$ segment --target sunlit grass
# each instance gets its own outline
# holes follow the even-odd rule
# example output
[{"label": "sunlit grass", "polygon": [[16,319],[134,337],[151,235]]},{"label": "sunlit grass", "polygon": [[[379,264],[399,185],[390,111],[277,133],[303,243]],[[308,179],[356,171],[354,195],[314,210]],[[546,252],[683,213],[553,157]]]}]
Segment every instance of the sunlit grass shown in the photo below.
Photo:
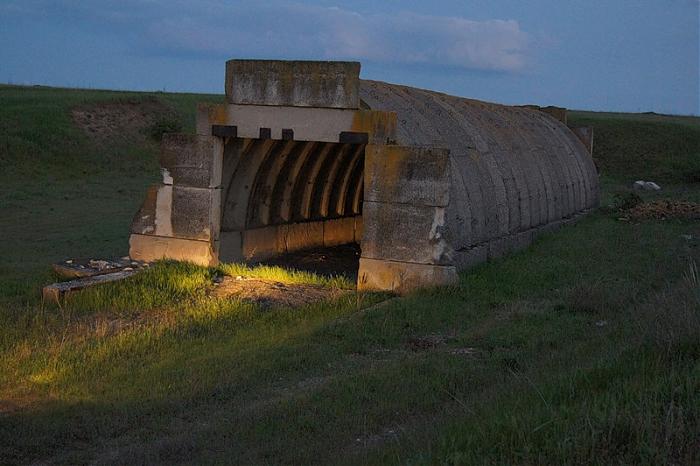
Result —
[{"label": "sunlit grass", "polygon": [[226,263],[218,266],[217,268],[222,274],[234,277],[238,276],[276,281],[288,284],[305,284],[344,289],[354,289],[355,283],[347,277],[341,275],[329,277],[309,272],[275,266],[260,265],[250,266],[240,263]]}]

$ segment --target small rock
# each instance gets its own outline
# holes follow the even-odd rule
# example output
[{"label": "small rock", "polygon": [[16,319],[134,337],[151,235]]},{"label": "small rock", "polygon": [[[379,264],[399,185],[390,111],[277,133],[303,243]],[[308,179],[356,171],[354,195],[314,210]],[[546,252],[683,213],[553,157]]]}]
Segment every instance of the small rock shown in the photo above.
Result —
[{"label": "small rock", "polygon": [[653,182],[649,181],[648,181],[639,180],[634,182],[633,187],[634,189],[639,190],[657,191],[661,190],[661,187],[657,184]]},{"label": "small rock", "polygon": [[607,321],[605,320],[601,320],[599,321],[598,321],[594,324],[598,327],[603,327],[607,325]]},{"label": "small rock", "polygon": [[91,259],[88,263],[89,267],[95,268],[99,270],[103,270],[110,267],[108,262],[103,260],[93,260]]},{"label": "small rock", "polygon": [[73,262],[73,260],[66,260],[65,262],[68,264],[72,264]]},{"label": "small rock", "polygon": [[122,270],[127,271],[131,271],[134,269],[130,267],[127,267]]},{"label": "small rock", "polygon": [[244,278],[243,277],[239,275],[240,276],[236,276],[235,279],[241,281],[239,280],[244,280]]}]

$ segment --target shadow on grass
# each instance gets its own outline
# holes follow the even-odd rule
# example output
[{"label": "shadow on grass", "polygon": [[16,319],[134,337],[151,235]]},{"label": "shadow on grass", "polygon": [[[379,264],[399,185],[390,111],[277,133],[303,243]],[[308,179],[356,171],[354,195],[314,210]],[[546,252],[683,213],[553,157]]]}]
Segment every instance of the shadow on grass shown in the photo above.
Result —
[{"label": "shadow on grass", "polygon": [[[644,455],[645,444],[657,454],[668,456],[697,426],[687,369],[697,357],[696,331],[657,339],[640,330],[659,328],[655,319],[630,321],[640,304],[647,306],[649,316],[681,317],[673,313],[688,296],[667,285],[683,281],[688,267],[678,267],[679,254],[686,254],[678,233],[688,228],[686,224],[643,225],[637,229],[598,215],[567,231],[543,239],[526,252],[482,266],[461,277],[460,286],[442,290],[427,290],[364,312],[356,312],[384,298],[378,295],[357,295],[298,309],[263,310],[241,302],[205,299],[202,290],[217,270],[165,263],[130,283],[91,293],[73,301],[74,313],[85,316],[110,304],[118,317],[159,305],[172,307],[177,316],[168,325],[156,324],[121,331],[104,338],[88,335],[81,339],[52,340],[45,351],[35,347],[13,374],[27,381],[43,402],[2,416],[0,454],[12,463],[50,458],[67,463],[88,461],[165,463],[220,460],[246,462],[333,462],[340,458],[361,458],[402,463],[406,455],[419,457],[439,438],[435,460],[467,459],[476,443],[485,457],[537,463],[537,451],[545,451],[548,459],[605,449],[610,458],[632,461],[659,457]],[[648,428],[667,401],[665,392],[647,391],[644,385],[670,382],[682,384],[683,430],[674,423],[670,443],[658,443],[669,431]],[[408,342],[425,335],[440,335],[436,345],[418,351]],[[580,307],[582,291],[603,285],[611,290]],[[649,422],[634,421],[640,413],[635,406],[651,407]],[[568,428],[576,442],[561,445],[559,432]],[[610,407],[622,409],[620,421],[610,417]],[[622,441],[636,442],[630,451],[619,450]],[[462,424],[479,426],[479,430],[467,435]],[[682,353],[675,344],[680,340],[690,344]],[[580,420],[590,420],[590,432]]]}]

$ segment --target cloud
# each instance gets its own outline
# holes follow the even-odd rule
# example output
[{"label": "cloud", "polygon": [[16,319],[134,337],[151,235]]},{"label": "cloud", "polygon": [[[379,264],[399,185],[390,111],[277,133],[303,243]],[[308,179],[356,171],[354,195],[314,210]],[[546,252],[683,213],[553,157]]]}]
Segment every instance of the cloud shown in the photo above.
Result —
[{"label": "cloud", "polygon": [[249,57],[368,60],[383,63],[442,65],[470,69],[515,72],[527,66],[531,39],[515,20],[475,21],[459,17],[422,15],[406,12],[391,14],[364,14],[341,8],[276,1],[270,2],[207,0],[146,0],[106,0],[91,2],[24,0],[35,13],[58,8],[62,17],[73,16],[88,24],[102,24],[114,30],[122,30],[134,41],[132,46],[151,53],[198,56],[210,58]]},{"label": "cloud", "polygon": [[354,59],[393,63],[446,65],[474,69],[505,71],[516,71],[525,67],[530,39],[516,21],[493,20],[479,22],[457,17],[428,16],[409,13],[364,15],[344,9],[294,4],[262,5],[243,7],[197,17],[172,17],[156,20],[148,29],[149,37],[163,49],[180,52],[211,54],[223,57],[233,54],[245,55],[332,59]]}]

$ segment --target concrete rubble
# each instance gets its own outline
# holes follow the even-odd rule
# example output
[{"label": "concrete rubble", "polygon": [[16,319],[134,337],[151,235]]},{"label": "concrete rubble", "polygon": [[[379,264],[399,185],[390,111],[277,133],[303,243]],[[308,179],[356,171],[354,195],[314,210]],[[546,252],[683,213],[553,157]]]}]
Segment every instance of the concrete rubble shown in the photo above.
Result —
[{"label": "concrete rubble", "polygon": [[634,182],[633,187],[634,189],[641,190],[656,191],[660,191],[661,187],[657,184],[653,182],[640,180]]},{"label": "concrete rubble", "polygon": [[42,290],[43,301],[58,302],[67,295],[73,292],[104,283],[116,281],[129,277],[150,265],[141,261],[132,260],[129,256],[114,260],[99,260],[91,259],[84,261],[69,259],[51,265],[53,269],[59,276],[70,280],[59,282],[44,286]]}]

